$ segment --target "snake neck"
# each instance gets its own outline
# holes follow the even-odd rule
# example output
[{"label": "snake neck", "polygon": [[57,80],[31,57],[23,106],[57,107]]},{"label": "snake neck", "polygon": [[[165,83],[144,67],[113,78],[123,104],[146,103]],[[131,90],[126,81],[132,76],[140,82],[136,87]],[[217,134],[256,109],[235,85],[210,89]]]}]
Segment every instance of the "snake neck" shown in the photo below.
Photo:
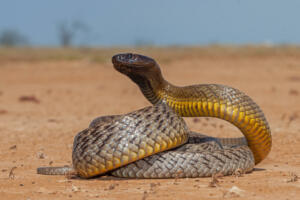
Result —
[{"label": "snake neck", "polygon": [[164,95],[162,94],[166,94],[165,90],[171,86],[173,87],[172,85],[165,80],[163,78],[160,72],[157,75],[153,76],[147,76],[132,74],[128,75],[129,78],[136,83],[143,94],[147,99],[150,102],[154,105],[160,103],[165,99],[161,97]]},{"label": "snake neck", "polygon": [[222,85],[208,84],[180,87],[171,84],[162,78],[161,72],[157,74],[137,75],[129,76],[139,87],[146,98],[153,104],[166,103],[182,117],[214,117],[222,119],[231,123],[238,127],[244,135],[247,141],[249,148],[252,150],[256,165],[260,162],[267,156],[271,149],[272,142],[271,133],[268,123],[265,118],[263,113],[257,104],[248,96],[236,89]]}]

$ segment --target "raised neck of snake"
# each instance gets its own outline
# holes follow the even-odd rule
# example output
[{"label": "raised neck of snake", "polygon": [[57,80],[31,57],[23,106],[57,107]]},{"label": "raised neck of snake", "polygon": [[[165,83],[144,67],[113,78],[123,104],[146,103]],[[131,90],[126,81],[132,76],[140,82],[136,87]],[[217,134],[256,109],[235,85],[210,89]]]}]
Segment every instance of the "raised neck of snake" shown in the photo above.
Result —
[{"label": "raised neck of snake", "polygon": [[137,84],[144,95],[152,104],[165,103],[175,110],[180,116],[187,117],[216,117],[227,121],[239,128],[246,138],[249,148],[252,150],[256,164],[260,162],[267,156],[271,149],[272,142],[271,133],[268,123],[265,118],[263,113],[259,107],[249,96],[238,90],[227,86],[215,84],[205,84],[182,87],[175,86],[166,81],[163,77],[160,69],[157,63],[151,58],[136,54],[120,54],[113,57],[113,62],[115,69],[126,75]]},{"label": "raised neck of snake", "polygon": [[145,76],[139,75],[128,75],[128,77],[136,83],[143,94],[148,100],[150,102],[153,104],[157,104],[161,102],[165,102],[168,98],[168,96],[171,90],[175,90],[177,87],[164,80],[161,73]]}]

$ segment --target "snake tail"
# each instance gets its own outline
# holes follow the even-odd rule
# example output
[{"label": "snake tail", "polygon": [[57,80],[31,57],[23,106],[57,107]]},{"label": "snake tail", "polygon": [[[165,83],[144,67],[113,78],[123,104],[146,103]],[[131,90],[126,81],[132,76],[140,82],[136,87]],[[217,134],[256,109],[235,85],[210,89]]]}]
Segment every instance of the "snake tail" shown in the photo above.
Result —
[{"label": "snake tail", "polygon": [[65,166],[63,167],[41,167],[37,168],[37,174],[50,175],[76,175],[77,173],[74,169],[73,167]]}]

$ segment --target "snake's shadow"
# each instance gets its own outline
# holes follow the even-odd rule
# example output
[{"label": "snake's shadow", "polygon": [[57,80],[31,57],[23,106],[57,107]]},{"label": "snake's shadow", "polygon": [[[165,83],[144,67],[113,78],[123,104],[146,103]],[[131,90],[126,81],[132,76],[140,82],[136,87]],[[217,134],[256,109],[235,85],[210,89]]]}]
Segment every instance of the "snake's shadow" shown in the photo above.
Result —
[{"label": "snake's shadow", "polygon": [[99,176],[94,177],[86,179],[75,175],[76,176],[69,177],[69,178],[74,180],[78,180],[89,181],[87,180],[93,181],[98,180],[107,181],[116,180],[121,181],[132,180],[136,178],[125,178],[115,177],[111,175]]},{"label": "snake's shadow", "polygon": [[[98,176],[87,179],[84,179],[78,176],[75,176],[69,177],[70,179],[81,180],[87,181],[88,180],[94,181],[97,180],[107,181],[114,180],[123,181],[132,180],[136,180],[139,178],[125,178],[115,177],[111,175],[107,175],[103,176]],[[251,172],[250,173],[262,171],[266,171],[266,169],[262,168],[253,168],[253,171]],[[164,179],[175,179],[173,178],[161,178]],[[205,177],[203,178],[208,178],[206,177]],[[246,174],[248,174],[247,172]],[[199,178],[198,176],[197,178]],[[139,180],[141,180],[140,178]]]}]

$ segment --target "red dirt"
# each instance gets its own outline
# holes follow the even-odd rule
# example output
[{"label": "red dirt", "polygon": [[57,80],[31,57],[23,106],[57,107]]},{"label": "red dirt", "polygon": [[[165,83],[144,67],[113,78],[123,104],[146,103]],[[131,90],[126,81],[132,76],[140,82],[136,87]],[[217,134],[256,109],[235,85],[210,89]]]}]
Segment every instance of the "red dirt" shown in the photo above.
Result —
[{"label": "red dirt", "polygon": [[[242,57],[223,56],[219,57],[183,58],[160,63],[165,78],[172,83],[178,85],[187,85],[201,83],[216,83],[225,84],[242,90],[258,103],[264,112],[271,127],[273,138],[273,147],[271,153],[263,162],[256,166],[254,172],[238,177],[233,176],[214,178],[139,180],[121,179],[110,177],[101,177],[87,180],[81,179],[69,179],[63,176],[45,176],[36,174],[36,168],[40,166],[57,166],[70,165],[73,139],[78,132],[87,127],[90,121],[96,116],[125,113],[150,105],[133,82],[114,70],[110,61],[99,64],[85,60],[52,61],[14,61],[2,63],[0,67],[0,159],[0,191],[1,199],[124,199],[221,199],[225,198],[246,199],[298,199],[300,194],[300,135],[300,58],[288,55],[259,57],[243,55]],[[204,118],[185,118],[191,129],[199,132],[216,136],[240,136],[239,131],[231,125],[220,120]],[[22,96],[31,99],[25,102],[19,101]]]}]

